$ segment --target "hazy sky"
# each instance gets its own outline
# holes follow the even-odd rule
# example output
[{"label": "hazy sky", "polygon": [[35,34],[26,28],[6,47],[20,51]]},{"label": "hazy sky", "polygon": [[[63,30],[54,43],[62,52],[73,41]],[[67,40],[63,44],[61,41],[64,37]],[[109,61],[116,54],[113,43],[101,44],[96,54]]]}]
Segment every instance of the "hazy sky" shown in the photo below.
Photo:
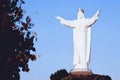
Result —
[{"label": "hazy sky", "polygon": [[21,72],[21,80],[49,80],[50,75],[58,70],[62,69],[66,69],[69,72],[73,67],[72,63],[73,61],[73,44],[72,29],[64,26],[60,24],[58,20],[55,19],[55,16],[60,16],[64,18],[69,20],[73,20],[77,18],[77,12],[78,8],[82,8],[85,12],[85,16],[88,18],[92,17],[96,12],[97,10],[101,10],[101,13],[98,20],[92,27],[92,44],[91,59],[90,68],[95,74],[99,74],[104,75],[102,74],[108,75],[112,77],[112,80],[120,80],[120,52],[120,15],[120,1],[118,0],[26,0],[26,4],[23,6],[27,13],[32,19],[32,21],[35,25],[36,26],[32,29],[37,32],[38,36],[38,40],[35,45],[37,49],[36,53],[38,54],[36,55],[40,55],[35,62],[30,62],[29,66],[31,70],[30,71],[29,73],[25,73]]}]

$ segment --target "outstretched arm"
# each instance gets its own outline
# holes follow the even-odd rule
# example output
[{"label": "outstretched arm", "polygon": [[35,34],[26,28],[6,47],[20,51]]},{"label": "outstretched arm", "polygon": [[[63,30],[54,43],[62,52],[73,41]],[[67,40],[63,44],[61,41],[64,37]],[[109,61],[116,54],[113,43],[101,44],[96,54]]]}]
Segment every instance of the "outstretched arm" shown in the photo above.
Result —
[{"label": "outstretched arm", "polygon": [[65,26],[69,27],[74,28],[74,22],[69,20],[66,20],[59,16],[57,16],[56,19],[58,19],[62,25],[63,24]]},{"label": "outstretched arm", "polygon": [[99,17],[100,11],[99,9],[94,16],[92,18],[88,19],[87,24],[88,28],[89,27],[96,22]]}]

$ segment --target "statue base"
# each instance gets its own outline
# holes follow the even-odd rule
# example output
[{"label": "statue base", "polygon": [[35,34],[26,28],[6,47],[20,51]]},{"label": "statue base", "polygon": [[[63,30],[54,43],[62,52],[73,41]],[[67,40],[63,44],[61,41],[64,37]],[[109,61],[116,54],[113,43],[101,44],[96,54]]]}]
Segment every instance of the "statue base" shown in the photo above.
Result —
[{"label": "statue base", "polygon": [[91,70],[84,68],[80,68],[76,69],[72,69],[71,72],[91,72]]},{"label": "statue base", "polygon": [[56,72],[53,74],[51,74],[50,79],[51,80],[112,80],[110,76],[106,75],[95,74],[91,72],[93,71],[71,71],[69,74],[65,69],[61,69],[63,70],[60,70]]},{"label": "statue base", "polygon": [[80,76],[92,75],[93,74],[92,71],[71,71],[70,74],[75,75],[80,75],[78,76],[82,75]]}]

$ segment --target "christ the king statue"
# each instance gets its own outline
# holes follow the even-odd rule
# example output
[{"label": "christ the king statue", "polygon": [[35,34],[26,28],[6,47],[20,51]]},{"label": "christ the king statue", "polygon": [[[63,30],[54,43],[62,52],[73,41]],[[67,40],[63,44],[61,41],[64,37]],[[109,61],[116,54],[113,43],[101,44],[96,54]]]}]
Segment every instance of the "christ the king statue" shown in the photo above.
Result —
[{"label": "christ the king statue", "polygon": [[82,9],[78,9],[77,19],[75,20],[66,20],[59,16],[56,17],[56,19],[58,19],[62,25],[63,24],[65,26],[69,27],[73,29],[73,36],[74,50],[73,65],[74,66],[73,71],[87,71],[89,70],[88,66],[90,61],[91,47],[91,26],[97,21],[100,11],[98,10],[95,15],[91,18],[85,18],[84,13],[84,11]]}]

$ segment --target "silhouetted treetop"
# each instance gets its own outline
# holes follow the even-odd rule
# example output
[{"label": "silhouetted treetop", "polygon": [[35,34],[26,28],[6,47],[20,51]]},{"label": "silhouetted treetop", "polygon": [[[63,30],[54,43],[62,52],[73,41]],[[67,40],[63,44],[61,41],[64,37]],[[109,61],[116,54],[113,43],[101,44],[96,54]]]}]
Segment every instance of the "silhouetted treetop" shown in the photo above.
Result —
[{"label": "silhouetted treetop", "polygon": [[[36,51],[35,47],[34,46],[34,38],[36,38],[36,34],[35,32],[31,32],[30,29],[35,25],[31,23],[31,18],[28,16],[25,18],[24,16],[24,12],[22,8],[22,5],[25,4],[24,0],[0,0],[0,79],[3,80],[19,80],[20,78],[19,74],[20,70],[27,72],[30,70],[28,64],[29,60],[36,60],[36,56],[33,54],[31,54],[31,50],[32,52]],[[26,20],[24,22],[23,19],[24,17],[25,19]]]}]

